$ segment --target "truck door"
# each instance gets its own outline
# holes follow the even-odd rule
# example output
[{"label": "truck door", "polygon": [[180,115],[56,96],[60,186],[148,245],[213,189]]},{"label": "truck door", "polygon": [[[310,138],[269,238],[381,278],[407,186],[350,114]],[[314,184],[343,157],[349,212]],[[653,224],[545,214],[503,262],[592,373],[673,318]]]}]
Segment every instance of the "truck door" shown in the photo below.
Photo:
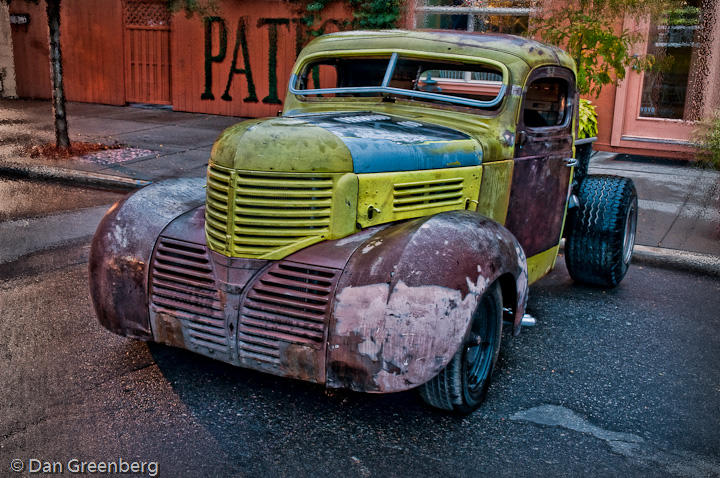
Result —
[{"label": "truck door", "polygon": [[514,166],[508,213],[505,226],[515,235],[529,257],[552,248],[559,243],[568,193],[571,169],[566,158],[572,158],[573,130],[573,116],[576,106],[575,78],[570,70],[559,67],[541,67],[531,73],[525,86],[516,136]]}]

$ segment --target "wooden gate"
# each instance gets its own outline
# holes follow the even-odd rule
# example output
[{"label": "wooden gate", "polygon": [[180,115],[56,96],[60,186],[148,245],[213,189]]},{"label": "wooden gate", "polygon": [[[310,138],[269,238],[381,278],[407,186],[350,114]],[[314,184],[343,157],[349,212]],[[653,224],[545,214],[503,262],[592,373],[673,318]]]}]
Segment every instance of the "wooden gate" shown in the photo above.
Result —
[{"label": "wooden gate", "polygon": [[164,1],[125,0],[124,7],[125,90],[126,102],[158,104],[171,104],[170,14]]}]

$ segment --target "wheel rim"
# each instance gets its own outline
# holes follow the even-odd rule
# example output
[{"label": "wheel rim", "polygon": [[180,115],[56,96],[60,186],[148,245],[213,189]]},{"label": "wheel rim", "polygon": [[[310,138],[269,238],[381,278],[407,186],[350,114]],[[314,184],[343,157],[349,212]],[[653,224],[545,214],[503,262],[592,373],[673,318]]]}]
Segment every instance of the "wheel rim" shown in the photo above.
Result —
[{"label": "wheel rim", "polygon": [[469,339],[464,352],[465,361],[464,368],[466,389],[469,396],[474,400],[481,396],[492,367],[497,339],[497,325],[492,314],[491,300],[486,297],[479,309],[479,313],[473,322]]},{"label": "wheel rim", "polygon": [[623,262],[627,265],[630,261],[635,240],[637,217],[637,209],[636,204],[633,200],[628,210],[625,222],[625,226],[623,246]]}]

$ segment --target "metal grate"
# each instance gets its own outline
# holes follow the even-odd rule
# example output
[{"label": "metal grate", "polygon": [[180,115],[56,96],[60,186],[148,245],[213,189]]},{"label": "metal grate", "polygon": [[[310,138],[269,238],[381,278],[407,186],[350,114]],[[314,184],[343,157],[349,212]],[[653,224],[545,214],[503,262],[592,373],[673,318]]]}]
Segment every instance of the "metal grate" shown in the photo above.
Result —
[{"label": "metal grate", "polygon": [[464,204],[464,196],[463,194],[464,182],[463,178],[453,178],[451,179],[430,180],[404,183],[395,183],[393,191],[393,210],[396,212],[408,211],[433,207],[460,205]]},{"label": "metal grate", "polygon": [[193,344],[220,351],[227,352],[229,343],[226,332],[223,308],[219,293],[214,280],[212,268],[207,250],[204,246],[161,236],[155,252],[152,269],[151,292],[151,299],[154,306],[180,319],[185,333]]},{"label": "metal grate", "polygon": [[331,269],[286,261],[275,263],[256,280],[249,291],[242,305],[240,318],[238,343],[241,356],[275,364],[280,364],[281,343],[301,344],[318,349],[322,347],[328,318],[333,290],[338,277],[338,271]]},{"label": "metal grate", "polygon": [[167,7],[167,2],[132,0],[128,0],[124,2],[124,17],[126,26],[141,26],[166,27],[170,25],[171,14]]},{"label": "metal grate", "polygon": [[311,174],[276,174],[230,170],[211,165],[208,170],[206,218],[206,229],[208,241],[212,249],[227,255],[254,258],[261,258],[270,253],[313,237],[322,238],[328,235],[331,222],[334,179],[333,175]]}]

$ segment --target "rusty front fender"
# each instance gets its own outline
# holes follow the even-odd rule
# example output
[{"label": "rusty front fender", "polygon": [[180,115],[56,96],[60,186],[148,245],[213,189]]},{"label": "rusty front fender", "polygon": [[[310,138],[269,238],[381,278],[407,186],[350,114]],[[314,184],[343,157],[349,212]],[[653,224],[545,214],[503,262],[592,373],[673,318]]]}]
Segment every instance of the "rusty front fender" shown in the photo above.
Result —
[{"label": "rusty front fender", "polygon": [[204,203],[205,197],[205,178],[182,178],[164,181],[145,187],[115,204],[110,208],[98,226],[91,245],[89,263],[90,291],[96,314],[101,324],[114,333],[142,340],[152,340],[149,317],[147,291],[148,277],[148,267],[155,243],[162,230],[175,218],[183,213]]},{"label": "rusty front fender", "polygon": [[514,310],[517,330],[527,301],[527,269],[525,256],[515,237],[501,225],[479,214],[465,211],[453,211],[393,225],[380,231],[356,250],[350,258],[339,281],[328,336],[327,363],[327,386],[349,388],[360,391],[386,393],[414,388],[433,378],[450,360],[459,348],[468,330],[471,319],[481,297],[490,285],[499,280],[503,291],[505,306]]}]

